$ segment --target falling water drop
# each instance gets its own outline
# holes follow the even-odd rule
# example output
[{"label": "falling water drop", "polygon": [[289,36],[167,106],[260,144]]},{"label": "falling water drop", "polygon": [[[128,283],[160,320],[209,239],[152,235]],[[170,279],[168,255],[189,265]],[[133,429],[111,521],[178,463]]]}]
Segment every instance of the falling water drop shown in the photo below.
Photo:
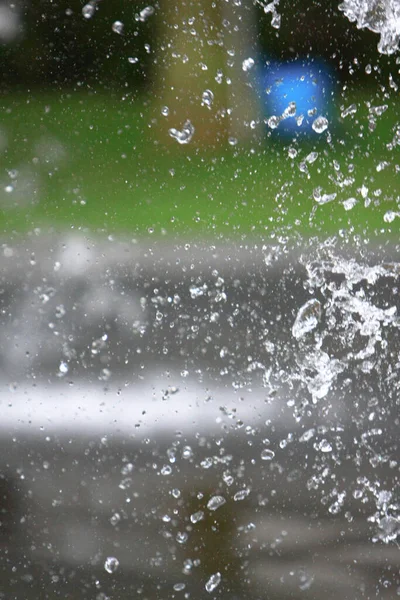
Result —
[{"label": "falling water drop", "polygon": [[320,134],[324,132],[328,127],[329,123],[327,119],[325,117],[319,116],[313,121],[312,126],[313,130],[317,133]]},{"label": "falling water drop", "polygon": [[274,451],[273,451],[269,449],[264,449],[261,453],[261,459],[267,461],[271,460],[273,459],[275,455]]},{"label": "falling water drop", "polygon": [[207,582],[206,581],[205,587],[206,591],[210,593],[214,591],[218,586],[220,583],[222,578],[221,574],[218,572],[212,575],[211,575]]},{"label": "falling water drop", "polygon": [[211,497],[207,504],[207,508],[210,510],[214,511],[216,510],[226,503],[226,501],[224,497],[219,495],[214,495],[216,496]]},{"label": "falling water drop", "polygon": [[119,22],[118,20],[114,22],[112,26],[112,31],[117,34],[122,35],[124,27],[124,25],[120,20]]},{"label": "falling water drop", "polygon": [[201,101],[202,106],[207,106],[210,110],[214,99],[214,95],[212,91],[208,89],[205,89],[202,95],[202,103]]},{"label": "falling water drop", "polygon": [[149,17],[153,15],[155,11],[153,7],[152,6],[148,6],[146,7],[140,11],[139,15],[139,19],[141,22],[145,22]]},{"label": "falling water drop", "polygon": [[242,61],[242,70],[245,72],[247,72],[252,69],[255,63],[254,59],[250,57]]},{"label": "falling water drop", "polygon": [[181,131],[174,128],[169,129],[169,135],[173,138],[180,144],[186,144],[190,142],[193,136],[195,129],[190,120],[186,120],[183,126]]},{"label": "falling water drop", "polygon": [[119,566],[119,562],[117,558],[113,557],[107,557],[105,561],[104,566],[105,570],[110,574],[115,573],[117,570]]},{"label": "falling water drop", "polygon": [[82,14],[85,19],[90,19],[94,14],[96,10],[96,3],[92,1],[84,5],[82,9]]}]

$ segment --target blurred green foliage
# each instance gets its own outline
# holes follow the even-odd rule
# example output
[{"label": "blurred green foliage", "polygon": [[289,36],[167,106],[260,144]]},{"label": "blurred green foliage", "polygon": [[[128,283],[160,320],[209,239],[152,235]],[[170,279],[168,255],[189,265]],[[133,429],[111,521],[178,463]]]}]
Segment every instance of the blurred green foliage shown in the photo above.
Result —
[{"label": "blurred green foliage", "polygon": [[[298,142],[265,139],[253,144],[240,143],[217,150],[213,147],[201,149],[177,145],[166,147],[159,143],[158,123],[152,123],[149,113],[151,108],[127,95],[123,101],[119,93],[80,92],[12,95],[0,103],[3,119],[2,130],[10,141],[2,159],[0,226],[3,233],[68,228],[107,233],[118,231],[132,235],[163,234],[237,238],[246,234],[265,235],[282,232],[302,235],[335,234],[341,228],[350,229],[364,237],[398,230],[398,218],[392,224],[383,222],[384,212],[398,210],[398,174],[393,159],[393,151],[382,149],[382,140],[390,143],[398,116],[398,107],[392,106],[380,118],[375,132],[368,130],[368,112],[365,100],[371,97],[370,93],[357,91],[342,100],[345,105],[355,102],[359,108],[357,114],[340,122],[332,132],[332,141],[327,145],[326,136],[315,136]],[[336,199],[319,207],[313,198],[314,190],[319,187],[326,194],[336,193]],[[352,197],[357,201],[350,211],[342,203]],[[316,161],[306,162],[310,152],[318,152]],[[368,205],[360,192],[363,185],[367,189]],[[298,151],[294,160],[289,157],[289,147]],[[9,193],[3,191],[10,185],[16,189]],[[383,98],[375,97],[376,104]]]}]

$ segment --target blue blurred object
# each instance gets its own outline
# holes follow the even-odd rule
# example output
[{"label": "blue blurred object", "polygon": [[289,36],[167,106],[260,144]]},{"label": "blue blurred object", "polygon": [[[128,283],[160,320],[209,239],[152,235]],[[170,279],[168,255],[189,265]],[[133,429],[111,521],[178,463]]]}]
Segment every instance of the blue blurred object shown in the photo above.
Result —
[{"label": "blue blurred object", "polygon": [[317,117],[322,116],[329,119],[332,113],[334,88],[334,74],[331,68],[322,61],[309,59],[302,61],[294,61],[285,63],[269,61],[259,71],[258,77],[259,81],[258,85],[261,99],[264,109],[265,117],[269,123],[268,129],[273,130],[278,134],[291,137],[304,134],[309,135],[316,135],[312,128],[312,124]]}]

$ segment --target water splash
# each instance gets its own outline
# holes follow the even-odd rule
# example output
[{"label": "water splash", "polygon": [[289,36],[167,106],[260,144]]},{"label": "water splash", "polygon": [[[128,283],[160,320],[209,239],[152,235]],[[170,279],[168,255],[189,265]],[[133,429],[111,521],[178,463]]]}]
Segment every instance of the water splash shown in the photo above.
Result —
[{"label": "water splash", "polygon": [[338,256],[331,251],[326,251],[323,259],[307,261],[305,265],[308,276],[307,286],[312,294],[320,297],[311,299],[299,308],[292,329],[292,334],[298,343],[297,364],[299,370],[297,374],[302,384],[311,393],[313,404],[325,397],[334,385],[340,373],[352,377],[355,371],[368,372],[380,362],[384,361],[387,331],[391,328],[400,328],[400,318],[395,305],[379,306],[370,288],[383,278],[398,278],[400,274],[400,265],[395,263],[385,263],[372,266]]},{"label": "water splash", "polygon": [[271,24],[275,29],[279,29],[281,24],[281,16],[278,12],[278,8],[280,0],[273,0],[268,2],[261,0],[255,0],[255,3],[261,6],[266,14],[271,13]]},{"label": "water splash", "polygon": [[351,22],[355,22],[359,29],[366,28],[376,33],[380,34],[380,40],[378,44],[378,49],[380,53],[389,55],[398,51],[400,38],[400,3],[396,0],[344,0],[339,6],[339,10],[341,10]]}]

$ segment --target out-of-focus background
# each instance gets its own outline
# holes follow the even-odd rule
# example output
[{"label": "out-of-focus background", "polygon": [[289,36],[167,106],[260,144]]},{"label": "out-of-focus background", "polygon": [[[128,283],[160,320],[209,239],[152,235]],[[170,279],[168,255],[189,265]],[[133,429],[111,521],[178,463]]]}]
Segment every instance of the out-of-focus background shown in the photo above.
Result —
[{"label": "out-of-focus background", "polygon": [[[396,134],[398,102],[388,102],[388,94],[396,94],[397,57],[378,54],[376,33],[355,28],[338,9],[338,2],[281,2],[278,12],[265,12],[270,5],[264,2],[223,2],[212,5],[205,1],[159,2],[149,8],[139,2],[93,0],[86,4],[75,0],[67,3],[38,1],[1,3],[1,131],[2,172],[0,201],[2,230],[7,234],[17,231],[88,228],[94,232],[182,236],[264,234],[289,226],[307,236],[318,231],[336,233],[338,226],[354,226],[358,231],[372,235],[385,225],[381,217],[388,211],[397,211],[396,194],[397,172],[389,146]],[[276,130],[270,117],[282,116],[288,92],[298,103],[297,115],[282,120]],[[189,144],[181,144],[168,133],[171,128],[181,132],[189,119],[195,131]],[[311,129],[311,121],[321,114],[329,120],[329,129],[320,135]],[[366,211],[361,187],[370,200]],[[295,117],[305,119],[299,126]]]},{"label": "out-of-focus background", "polygon": [[391,600],[400,594],[398,563],[399,511],[399,244],[398,148],[400,141],[396,36],[379,52],[377,33],[395,13],[393,2],[221,0],[156,1],[0,1],[0,220],[0,600],[210,598],[292,600],[368,600],[376,597]]}]

